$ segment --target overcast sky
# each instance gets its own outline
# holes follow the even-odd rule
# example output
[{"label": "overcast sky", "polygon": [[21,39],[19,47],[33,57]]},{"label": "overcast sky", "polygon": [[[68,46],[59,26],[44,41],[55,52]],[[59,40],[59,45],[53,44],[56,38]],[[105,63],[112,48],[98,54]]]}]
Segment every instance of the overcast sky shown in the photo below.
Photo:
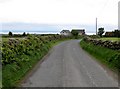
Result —
[{"label": "overcast sky", "polygon": [[0,21],[1,23],[16,22],[32,23],[49,24],[95,24],[95,19],[97,16],[98,20],[98,24],[108,24],[112,25],[117,26],[118,22],[118,1],[120,0],[0,0]]}]

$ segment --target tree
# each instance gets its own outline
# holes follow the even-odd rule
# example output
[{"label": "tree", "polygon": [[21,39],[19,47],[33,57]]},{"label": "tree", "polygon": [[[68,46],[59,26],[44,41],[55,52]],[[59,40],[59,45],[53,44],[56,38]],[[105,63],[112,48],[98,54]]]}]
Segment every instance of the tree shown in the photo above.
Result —
[{"label": "tree", "polygon": [[98,34],[101,38],[102,36],[102,35],[104,32],[104,27],[103,29],[102,27],[98,29]]},{"label": "tree", "polygon": [[8,35],[11,36],[13,35],[12,32],[9,32]]},{"label": "tree", "polygon": [[22,36],[26,36],[26,35],[25,31],[22,35]]},{"label": "tree", "polygon": [[120,30],[115,30],[114,33],[115,37],[120,37]]}]

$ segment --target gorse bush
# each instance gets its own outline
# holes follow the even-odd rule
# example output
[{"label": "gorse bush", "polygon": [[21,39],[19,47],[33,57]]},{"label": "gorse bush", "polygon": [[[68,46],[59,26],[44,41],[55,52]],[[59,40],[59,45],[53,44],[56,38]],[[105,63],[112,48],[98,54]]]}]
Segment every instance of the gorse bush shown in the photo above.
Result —
[{"label": "gorse bush", "polygon": [[17,39],[10,39],[2,44],[2,51],[1,49],[2,55],[2,61],[1,59],[2,63],[3,67],[2,66],[3,77],[2,81],[3,85],[3,87],[10,87],[17,86],[16,84],[26,73],[30,68],[31,70],[31,67],[39,61],[48,51],[51,47],[54,42],[58,41],[63,39],[63,40],[68,38],[68,37],[57,35],[44,36],[34,35],[30,35],[25,38],[26,39],[21,40]]},{"label": "gorse bush", "polygon": [[[18,60],[21,61],[27,61],[30,59],[26,58],[22,58],[20,57],[24,55],[27,56],[31,55],[33,51],[40,51],[38,52],[42,51],[43,46],[47,44],[49,44],[50,41],[54,41],[62,38],[66,38],[65,37],[57,35],[49,36],[48,37],[34,36],[31,35],[29,36],[23,40],[15,39],[9,39],[9,41],[3,43],[2,48],[2,63],[3,65],[10,64],[14,62],[17,62]],[[17,59],[20,58],[22,59]]]}]

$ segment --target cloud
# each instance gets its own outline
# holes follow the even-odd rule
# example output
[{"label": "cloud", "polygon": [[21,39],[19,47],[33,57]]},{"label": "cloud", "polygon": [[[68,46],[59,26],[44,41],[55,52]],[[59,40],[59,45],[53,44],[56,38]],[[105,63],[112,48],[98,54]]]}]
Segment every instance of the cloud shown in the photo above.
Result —
[{"label": "cloud", "polygon": [[[0,21],[3,22],[23,22],[34,23],[38,23],[59,24],[94,24],[95,22],[95,18],[98,17],[98,19],[99,23],[108,24],[117,24],[118,16],[117,4],[119,0],[10,0],[9,2],[5,3],[0,3]],[[5,0],[7,1],[9,0]]]},{"label": "cloud", "polygon": [[0,3],[4,3],[12,1],[13,0],[0,0]]}]

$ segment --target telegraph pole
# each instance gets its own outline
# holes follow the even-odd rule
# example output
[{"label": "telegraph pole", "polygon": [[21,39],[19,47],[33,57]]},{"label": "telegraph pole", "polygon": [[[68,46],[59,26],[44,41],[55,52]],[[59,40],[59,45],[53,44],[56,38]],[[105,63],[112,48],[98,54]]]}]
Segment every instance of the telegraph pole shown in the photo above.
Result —
[{"label": "telegraph pole", "polygon": [[97,17],[96,19],[96,36],[97,34]]}]

